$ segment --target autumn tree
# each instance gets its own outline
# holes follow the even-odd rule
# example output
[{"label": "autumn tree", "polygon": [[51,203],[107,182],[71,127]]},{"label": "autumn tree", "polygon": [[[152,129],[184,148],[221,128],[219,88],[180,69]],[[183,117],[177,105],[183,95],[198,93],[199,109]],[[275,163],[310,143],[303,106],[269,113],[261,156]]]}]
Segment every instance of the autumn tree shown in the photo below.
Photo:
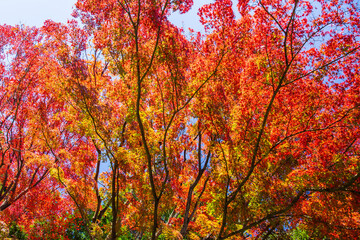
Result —
[{"label": "autumn tree", "polygon": [[43,127],[37,123],[47,114],[52,114],[53,106],[48,92],[44,91],[43,84],[40,74],[46,64],[44,60],[45,50],[43,43],[43,35],[39,29],[22,26],[13,26],[2,25],[0,29],[0,83],[0,154],[1,158],[0,167],[0,212],[1,220],[9,227],[13,224],[20,224],[28,230],[31,225],[39,223],[43,217],[51,212],[56,215],[46,219],[51,219],[50,224],[57,225],[62,222],[62,214],[68,210],[61,197],[56,184],[48,178],[49,169],[58,161],[50,156],[50,150],[45,144]]},{"label": "autumn tree", "polygon": [[[108,160],[115,161],[111,171],[122,171],[124,181],[115,183],[113,172],[112,197],[116,199],[121,187],[131,183],[131,194],[121,200],[134,216],[139,209],[147,209],[130,226],[127,218],[115,220],[141,233],[151,231],[153,240],[161,234],[168,236],[208,237],[224,238],[247,236],[264,238],[297,228],[305,229],[309,234],[349,236],[358,234],[357,202],[358,198],[358,111],[357,82],[358,26],[357,3],[349,1],[337,4],[318,1],[240,1],[237,5],[240,17],[236,20],[231,1],[217,1],[201,8],[199,14],[207,32],[202,36],[195,33],[186,39],[166,18],[172,9],[186,11],[191,3],[116,1],[78,1],[77,6],[80,17],[93,33],[95,48],[102,51],[114,88],[112,102],[120,105],[123,121],[115,125],[94,122],[92,128],[123,127],[116,133],[126,138],[113,137],[100,139],[103,144],[110,142],[126,154],[118,157],[113,153]],[[113,217],[124,214],[127,210],[113,209]],[[130,165],[128,159],[130,152],[135,159]],[[102,98],[109,97],[111,93],[107,89]],[[333,209],[329,209],[326,202],[330,202]],[[96,120],[105,117],[102,113]]]},{"label": "autumn tree", "polygon": [[[230,1],[217,1],[200,9],[202,21],[211,33],[207,37],[213,41],[212,47],[227,47],[230,51],[224,59],[213,83],[205,86],[193,111],[202,118],[202,123],[208,134],[218,134],[211,163],[211,171],[215,187],[208,189],[213,198],[208,204],[214,211],[200,229],[210,224],[217,239],[236,237],[282,238],[297,227],[305,230],[313,238],[331,237],[352,238],[359,233],[359,214],[358,210],[359,192],[359,148],[358,55],[359,44],[357,3],[349,1],[340,3],[317,1],[277,1],[239,2],[238,8],[242,18],[235,21]],[[240,33],[245,34],[240,41],[231,46],[231,38],[238,37]]]},{"label": "autumn tree", "polygon": [[[41,29],[27,30],[42,38],[20,36],[15,49],[22,49],[26,41],[29,51],[12,59],[13,68],[3,64],[3,112],[2,149],[6,146],[1,167],[4,190],[12,181],[6,180],[18,172],[19,189],[24,189],[31,195],[37,184],[44,189],[61,189],[57,200],[70,205],[73,216],[62,218],[75,224],[80,220],[88,239],[116,239],[120,238],[149,239],[235,239],[244,238],[263,239],[296,238],[301,235],[310,238],[355,238],[360,232],[359,199],[359,85],[358,59],[359,55],[359,7],[357,1],[279,1],[243,1],[217,0],[200,8],[198,14],[205,29],[204,33],[192,31],[187,35],[167,19],[174,10],[185,14],[192,6],[192,1],[78,0],[74,15],[83,25],[73,20],[63,25],[48,20]],[[36,156],[36,161],[21,157],[22,152]],[[20,204],[27,202],[14,190]],[[11,194],[2,190],[5,203]],[[3,45],[10,44],[9,38],[4,38]],[[17,84],[5,84],[15,80]],[[45,160],[36,165],[39,158]]]}]

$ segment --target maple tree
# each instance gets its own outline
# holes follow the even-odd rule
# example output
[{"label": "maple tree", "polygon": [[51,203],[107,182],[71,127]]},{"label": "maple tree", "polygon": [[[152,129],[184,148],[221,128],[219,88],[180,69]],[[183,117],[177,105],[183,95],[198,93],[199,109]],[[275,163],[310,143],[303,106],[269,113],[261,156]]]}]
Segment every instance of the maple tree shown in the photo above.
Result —
[{"label": "maple tree", "polygon": [[74,15],[83,25],[73,20],[64,25],[48,20],[41,29],[1,26],[1,116],[0,217],[8,224],[18,221],[30,239],[165,239],[227,239],[332,238],[355,238],[360,234],[359,149],[360,90],[359,67],[359,7],[357,1],[307,1],[303,0],[283,1],[238,1],[234,7],[231,0],[217,0],[200,8],[198,13],[205,30],[204,34],[193,30],[187,35],[167,19],[174,10],[185,14],[192,6],[192,1],[78,0]]},{"label": "maple tree", "polygon": [[51,112],[51,106],[46,98],[50,95],[43,91],[39,73],[45,64],[41,60],[44,53],[42,42],[43,35],[38,29],[21,26],[14,27],[3,25],[0,30],[1,47],[0,66],[1,91],[0,104],[0,151],[1,155],[0,172],[0,201],[1,221],[9,226],[15,223],[29,229],[32,224],[43,219],[44,215],[55,214],[49,224],[55,226],[62,222],[61,215],[68,210],[57,189],[57,184],[47,178],[50,165],[57,162],[49,157],[49,149],[44,145],[42,128],[36,123],[42,116],[39,112]]}]

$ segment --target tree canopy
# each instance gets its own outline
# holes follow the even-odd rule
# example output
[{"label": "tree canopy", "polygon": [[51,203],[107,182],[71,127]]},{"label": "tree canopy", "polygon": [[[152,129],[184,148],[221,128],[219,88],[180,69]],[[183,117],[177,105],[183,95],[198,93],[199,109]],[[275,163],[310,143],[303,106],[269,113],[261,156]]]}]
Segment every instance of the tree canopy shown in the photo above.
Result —
[{"label": "tree canopy", "polygon": [[266,0],[246,1],[216,0],[201,7],[198,12],[205,31],[190,30],[189,34],[169,21],[169,16],[174,12],[186,13],[192,8],[193,0],[78,0],[71,20],[66,25],[47,20],[41,28],[0,25],[0,231],[1,237],[16,237],[20,239],[300,239],[354,239],[360,235],[360,14],[360,3],[355,0],[326,1],[322,0]]}]

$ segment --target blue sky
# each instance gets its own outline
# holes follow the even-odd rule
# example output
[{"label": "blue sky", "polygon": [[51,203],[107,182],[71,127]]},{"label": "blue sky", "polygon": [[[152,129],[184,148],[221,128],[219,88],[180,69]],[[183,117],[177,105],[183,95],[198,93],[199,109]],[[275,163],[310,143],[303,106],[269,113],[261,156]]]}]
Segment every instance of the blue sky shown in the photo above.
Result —
[{"label": "blue sky", "polygon": [[0,0],[0,24],[6,24],[11,25],[22,24],[32,26],[41,26],[45,20],[50,19],[59,22],[65,22],[70,17],[72,12],[72,8],[76,1],[77,0]]},{"label": "blue sky", "polygon": [[[66,22],[71,16],[76,0],[0,0],[0,24],[6,24],[11,25],[22,24],[30,26],[42,26],[43,22],[48,19],[58,22]],[[202,5],[210,2],[213,0],[194,0],[195,4],[191,11],[184,15],[176,13],[170,16],[170,20],[179,27],[183,27],[186,31],[189,27],[197,30],[203,30],[202,26],[199,22],[199,19],[197,15],[197,9]]]}]

